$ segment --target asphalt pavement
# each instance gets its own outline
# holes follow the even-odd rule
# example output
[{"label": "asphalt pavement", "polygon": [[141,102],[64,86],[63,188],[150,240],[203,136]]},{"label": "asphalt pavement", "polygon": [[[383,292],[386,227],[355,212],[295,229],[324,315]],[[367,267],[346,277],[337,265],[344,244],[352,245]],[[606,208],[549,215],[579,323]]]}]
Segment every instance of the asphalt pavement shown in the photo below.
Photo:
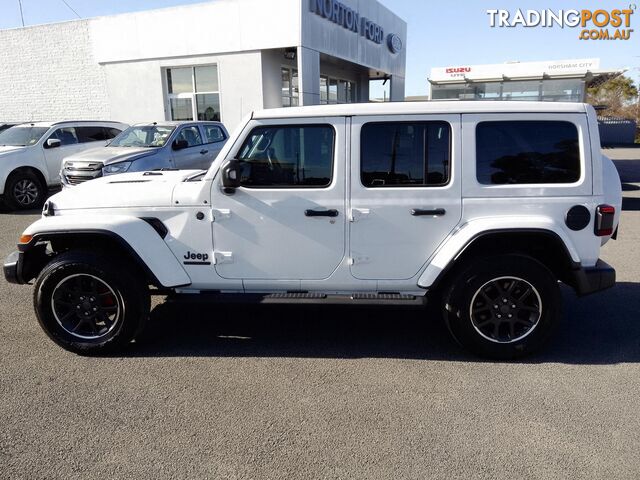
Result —
[{"label": "asphalt pavement", "polygon": [[[564,322],[546,351],[516,363],[488,362],[469,356],[452,342],[436,317],[421,310],[399,311],[387,308],[221,306],[178,308],[155,301],[151,319],[141,341],[119,357],[83,358],[60,349],[41,332],[32,310],[32,287],[9,285],[0,279],[0,479],[176,478],[247,479],[425,479],[579,478],[638,479],[640,469],[640,149],[606,151],[615,159],[622,176],[625,200],[619,238],[603,247],[602,257],[617,268],[619,282],[616,288],[581,299],[564,289]],[[14,247],[19,234],[38,214],[0,213],[0,255],[3,259]]]}]

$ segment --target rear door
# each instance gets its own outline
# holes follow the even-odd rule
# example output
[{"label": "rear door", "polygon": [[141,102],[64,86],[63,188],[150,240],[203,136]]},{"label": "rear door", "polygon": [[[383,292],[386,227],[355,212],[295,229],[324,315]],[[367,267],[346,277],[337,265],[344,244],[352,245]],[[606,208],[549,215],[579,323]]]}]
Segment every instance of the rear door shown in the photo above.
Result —
[{"label": "rear door", "polygon": [[207,151],[202,156],[199,169],[200,168],[207,170],[226,142],[227,137],[221,126],[214,124],[201,124],[201,127],[205,144],[203,148]]},{"label": "rear door", "polygon": [[352,122],[350,220],[350,263],[353,276],[360,279],[400,280],[413,278],[429,258],[460,221],[462,208],[461,195],[461,139],[459,115],[411,115],[388,117],[354,117]]}]

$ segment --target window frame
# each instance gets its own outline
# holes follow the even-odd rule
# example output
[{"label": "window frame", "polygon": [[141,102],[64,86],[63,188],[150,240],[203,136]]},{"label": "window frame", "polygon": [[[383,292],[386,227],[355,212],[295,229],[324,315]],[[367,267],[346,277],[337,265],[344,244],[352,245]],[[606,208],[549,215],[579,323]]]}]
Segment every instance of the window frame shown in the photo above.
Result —
[{"label": "window frame", "polygon": [[[453,126],[448,120],[402,120],[395,121],[391,120],[387,121],[372,121],[361,124],[359,135],[360,146],[359,171],[358,179],[362,188],[369,190],[396,188],[404,189],[407,188],[426,188],[430,189],[439,188],[446,188],[452,183],[453,163]],[[449,130],[448,155],[449,160],[448,165],[448,174],[446,183],[436,184],[397,184],[373,186],[368,186],[364,184],[362,180],[363,164],[363,131],[367,125],[403,124],[406,125],[425,124],[428,123],[443,123],[447,125]]]},{"label": "window frame", "polygon": [[[476,184],[482,188],[536,188],[548,186],[553,187],[575,187],[583,183],[586,173],[584,166],[584,155],[581,134],[581,129],[579,125],[567,119],[533,119],[509,119],[481,120],[475,123],[474,128],[474,177]],[[480,181],[479,176],[478,131],[478,127],[483,124],[490,123],[533,123],[531,122],[544,123],[563,123],[571,125],[576,134],[577,146],[577,158],[578,174],[577,179],[573,182],[550,182],[528,183],[484,183]]]},{"label": "window frame", "polygon": [[[282,108],[291,108],[300,106],[300,78],[298,69],[296,66],[286,65],[281,65],[280,75],[281,75],[280,85],[281,95],[281,104]],[[289,86],[287,95],[284,94],[282,80],[282,76],[287,70]],[[294,87],[293,80],[295,75],[297,78],[298,86]],[[287,97],[289,101],[289,105],[284,105],[284,100]],[[292,104],[294,99],[296,100],[296,105]]]},{"label": "window frame", "polygon": [[285,124],[267,124],[254,126],[245,136],[235,154],[234,159],[241,163],[248,162],[239,158],[239,154],[245,146],[247,141],[252,135],[255,130],[269,128],[296,128],[319,127],[327,127],[331,129],[333,138],[332,140],[331,163],[330,171],[331,175],[330,181],[325,185],[288,185],[284,186],[274,185],[257,186],[253,185],[240,185],[241,188],[260,190],[296,190],[300,189],[313,190],[323,190],[330,189],[334,184],[336,176],[335,171],[336,160],[337,130],[333,124],[325,123],[289,123]]},{"label": "window frame", "polygon": [[[220,82],[220,66],[218,62],[213,63],[180,65],[167,66],[162,68],[164,85],[165,85],[166,97],[165,107],[166,109],[166,116],[169,121],[184,121],[191,122],[198,121],[198,96],[207,95],[218,95],[218,102],[220,122],[223,118]],[[169,71],[177,69],[184,69],[187,68],[191,70],[191,91],[182,93],[171,93],[169,87]],[[196,85],[196,69],[202,67],[216,67],[216,72],[217,76],[216,80],[218,89],[217,91],[198,91]],[[192,118],[188,120],[174,120],[172,113],[172,100],[190,100],[191,104],[191,110]]]}]

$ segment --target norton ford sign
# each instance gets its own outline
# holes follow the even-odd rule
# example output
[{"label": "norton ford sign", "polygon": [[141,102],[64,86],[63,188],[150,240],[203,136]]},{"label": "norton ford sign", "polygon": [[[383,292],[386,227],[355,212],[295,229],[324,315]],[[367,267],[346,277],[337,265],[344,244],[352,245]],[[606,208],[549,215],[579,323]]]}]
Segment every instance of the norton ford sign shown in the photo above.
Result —
[{"label": "norton ford sign", "polygon": [[[353,32],[358,33],[369,40],[378,44],[382,44],[385,38],[383,28],[376,23],[368,19],[349,7],[336,0],[310,0],[310,11],[344,28]],[[386,42],[389,49],[392,53],[398,53],[403,49],[402,40],[397,34],[388,34]]]}]

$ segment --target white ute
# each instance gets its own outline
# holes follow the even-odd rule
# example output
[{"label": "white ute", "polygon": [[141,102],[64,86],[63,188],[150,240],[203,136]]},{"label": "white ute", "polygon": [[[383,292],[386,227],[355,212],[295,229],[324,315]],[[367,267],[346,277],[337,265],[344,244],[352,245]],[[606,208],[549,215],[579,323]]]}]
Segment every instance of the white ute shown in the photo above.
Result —
[{"label": "white ute", "polygon": [[25,284],[35,279],[35,310],[43,330],[62,347],[78,353],[96,354],[127,345],[142,328],[149,313],[150,286],[176,301],[237,299],[265,302],[330,302],[391,305],[432,302],[440,305],[447,325],[458,342],[477,354],[497,358],[513,358],[533,352],[546,341],[560,317],[561,281],[583,296],[615,285],[615,270],[599,259],[600,247],[616,233],[621,209],[621,184],[614,166],[601,152],[595,112],[589,105],[570,103],[488,102],[438,102],[322,106],[267,110],[250,115],[234,133],[208,171],[151,171],[101,178],[53,196],[44,206],[43,217],[28,227],[3,267],[7,281]]}]

